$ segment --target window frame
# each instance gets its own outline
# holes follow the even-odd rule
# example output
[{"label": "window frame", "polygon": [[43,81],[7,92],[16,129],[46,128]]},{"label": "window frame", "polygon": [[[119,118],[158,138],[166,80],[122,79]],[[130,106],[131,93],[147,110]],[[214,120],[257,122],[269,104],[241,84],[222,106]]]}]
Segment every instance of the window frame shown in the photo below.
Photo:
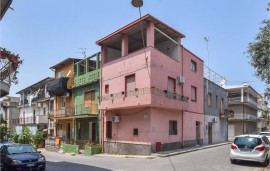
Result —
[{"label": "window frame", "polygon": [[169,120],[169,135],[177,135],[178,134],[177,127],[177,121],[175,120]]},{"label": "window frame", "polygon": [[191,60],[191,71],[196,72],[197,72],[197,63],[193,60]]},{"label": "window frame", "polygon": [[[191,97],[191,101],[196,102],[197,102],[197,87],[193,86],[191,86]],[[195,99],[192,99],[193,98],[192,95],[193,93],[192,92],[194,88]]]},{"label": "window frame", "polygon": [[111,139],[112,137],[112,121],[106,121],[106,137],[107,139]]},{"label": "window frame", "polygon": [[212,107],[212,93],[208,92],[207,99],[207,101],[208,107]]}]

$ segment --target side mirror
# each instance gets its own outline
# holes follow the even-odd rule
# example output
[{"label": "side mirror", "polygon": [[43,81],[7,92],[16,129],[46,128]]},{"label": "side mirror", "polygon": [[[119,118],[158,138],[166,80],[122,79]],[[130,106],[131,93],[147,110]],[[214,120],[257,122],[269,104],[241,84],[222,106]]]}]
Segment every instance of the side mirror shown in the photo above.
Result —
[{"label": "side mirror", "polygon": [[38,153],[41,153],[41,151],[38,151]]}]

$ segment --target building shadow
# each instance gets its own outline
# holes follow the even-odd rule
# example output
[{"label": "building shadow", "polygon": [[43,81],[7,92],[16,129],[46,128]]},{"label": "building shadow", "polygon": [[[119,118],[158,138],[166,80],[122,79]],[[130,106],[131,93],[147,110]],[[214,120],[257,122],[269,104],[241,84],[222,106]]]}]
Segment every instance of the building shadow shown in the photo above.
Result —
[{"label": "building shadow", "polygon": [[237,161],[235,165],[242,166],[254,167],[259,168],[264,168],[268,170],[269,168],[270,170],[270,165],[266,166],[268,167],[263,167],[260,163],[251,161]]},{"label": "building shadow", "polygon": [[88,170],[95,171],[112,171],[112,170],[104,168],[88,165],[81,164],[75,163],[66,162],[62,161],[60,162],[56,162],[46,161],[46,171],[84,171]]}]

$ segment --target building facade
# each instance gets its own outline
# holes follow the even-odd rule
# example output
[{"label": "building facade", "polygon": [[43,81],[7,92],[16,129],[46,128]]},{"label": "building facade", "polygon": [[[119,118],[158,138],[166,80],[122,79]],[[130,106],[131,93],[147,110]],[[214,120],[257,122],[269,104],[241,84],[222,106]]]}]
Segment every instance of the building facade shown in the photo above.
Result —
[{"label": "building facade", "polygon": [[198,145],[202,143],[204,134],[203,95],[203,61],[198,57],[181,45],[181,40],[185,36],[166,24],[150,15],[146,15],[103,38],[96,42],[101,46],[101,53],[100,88],[101,90],[99,107],[101,111],[101,133],[102,141],[106,153],[127,154],[150,154],[157,151],[174,149]]},{"label": "building facade", "polygon": [[258,121],[259,123],[261,119],[259,118],[257,114],[259,109],[258,100],[259,99],[263,97],[258,93],[249,85],[245,83],[246,84],[244,84],[240,86],[229,86],[227,87],[228,93],[228,108],[234,111],[234,116],[233,118],[229,118],[228,131],[228,141],[233,140],[235,136],[242,134],[247,134],[259,131],[257,128]]},{"label": "building facade", "polygon": [[47,91],[47,83],[53,80],[53,78],[49,77],[46,78],[16,93],[20,95],[20,103],[18,107],[19,107],[20,112],[19,121],[19,125],[16,126],[16,132],[19,133],[22,131],[23,127],[27,127],[31,130],[32,134],[35,134],[37,130],[38,131],[42,131],[47,132],[48,126],[48,113],[50,109],[52,104],[52,100],[49,95]]},{"label": "building facade", "polygon": [[204,144],[212,144],[226,142],[228,139],[228,119],[230,112],[229,114],[228,107],[228,91],[221,86],[205,78],[204,81],[204,109],[205,119],[204,121],[205,125],[204,130],[205,128],[204,135]]},{"label": "building facade", "polygon": [[99,82],[100,78],[100,53],[97,53],[80,61],[75,64],[76,72],[74,79],[73,91],[74,101],[74,106],[75,110],[74,121],[75,128],[74,137],[77,144],[82,145],[86,143],[93,142],[99,142],[100,137],[99,136],[100,128],[99,130],[100,122],[100,117],[98,108],[100,91],[100,87]]},{"label": "building facade", "polygon": [[1,102],[0,103],[0,113],[4,120],[5,119],[7,122],[7,127],[10,132],[15,131],[15,126],[19,124],[19,118],[20,112],[19,114],[19,109],[17,108],[19,104],[20,98],[18,97],[5,96]]},{"label": "building facade", "polygon": [[74,105],[74,99],[72,91],[72,88],[74,84],[74,77],[76,74],[76,63],[81,60],[79,59],[72,58],[68,58],[49,68],[53,70],[55,75],[54,80],[48,83],[48,91],[50,96],[54,98],[54,108],[50,112],[50,123],[54,123],[54,127],[53,136],[58,136],[61,140],[61,142],[69,144],[74,142],[74,116],[75,112]]}]

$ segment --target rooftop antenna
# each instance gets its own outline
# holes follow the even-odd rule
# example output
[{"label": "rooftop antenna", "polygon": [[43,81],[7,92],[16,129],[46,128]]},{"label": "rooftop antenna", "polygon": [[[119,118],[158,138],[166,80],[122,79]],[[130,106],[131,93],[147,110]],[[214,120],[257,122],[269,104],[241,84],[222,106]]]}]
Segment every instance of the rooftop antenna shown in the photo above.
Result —
[{"label": "rooftop antenna", "polygon": [[81,53],[83,56],[83,58],[86,58],[86,50],[90,48],[78,48],[82,51],[80,52],[75,52],[77,53]]},{"label": "rooftop antenna", "polygon": [[210,77],[210,65],[209,52],[208,44],[209,40],[209,37],[204,37],[204,41],[206,44],[207,53],[208,65],[207,63],[208,71],[208,79],[212,79]]}]

